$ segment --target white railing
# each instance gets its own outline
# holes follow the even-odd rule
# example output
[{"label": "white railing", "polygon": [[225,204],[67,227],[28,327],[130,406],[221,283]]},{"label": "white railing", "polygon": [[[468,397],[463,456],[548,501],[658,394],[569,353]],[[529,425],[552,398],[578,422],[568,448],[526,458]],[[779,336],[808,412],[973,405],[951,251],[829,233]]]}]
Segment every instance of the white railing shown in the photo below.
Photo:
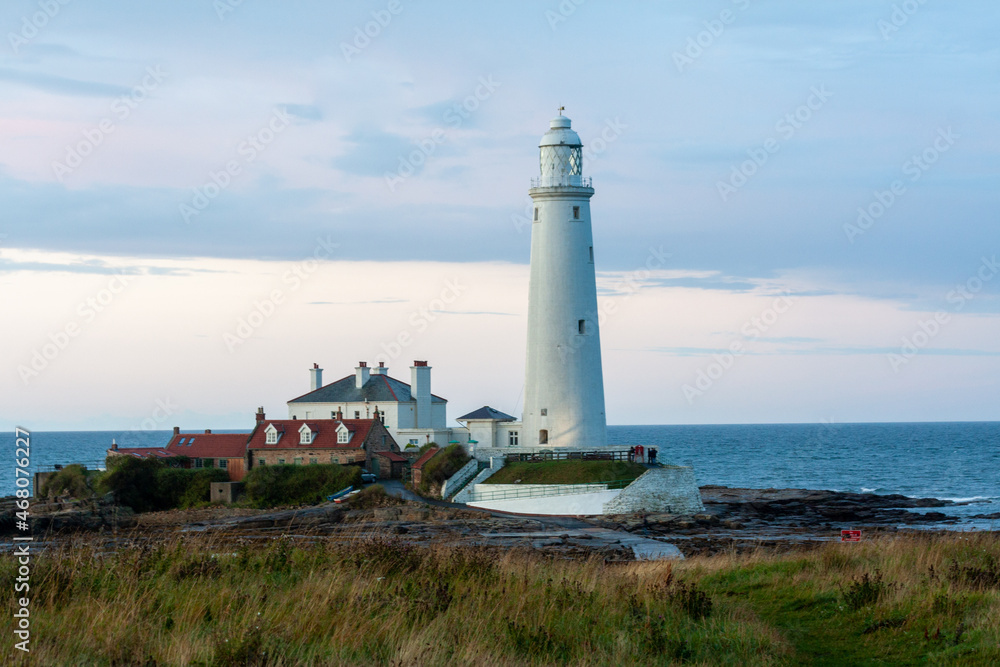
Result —
[{"label": "white railing", "polygon": [[581,177],[580,185],[566,182],[542,184],[542,177],[532,177],[530,184],[530,188],[551,187],[579,187],[592,188],[592,177]]},{"label": "white railing", "polygon": [[454,494],[461,486],[478,472],[479,466],[479,461],[473,458],[462,468],[442,484],[441,498],[446,500],[449,494]]}]

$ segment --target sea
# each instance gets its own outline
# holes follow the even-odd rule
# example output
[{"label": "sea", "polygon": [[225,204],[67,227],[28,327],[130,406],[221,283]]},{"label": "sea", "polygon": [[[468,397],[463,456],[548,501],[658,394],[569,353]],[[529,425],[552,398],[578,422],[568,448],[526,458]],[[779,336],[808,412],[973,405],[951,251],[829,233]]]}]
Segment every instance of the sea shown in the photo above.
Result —
[{"label": "sea", "polygon": [[[659,462],[692,466],[699,484],[749,488],[795,488],[939,498],[965,504],[917,511],[941,511],[960,522],[935,526],[958,530],[1000,529],[1000,520],[970,520],[972,515],[1000,513],[1000,422],[910,423],[608,426],[609,444],[655,446]],[[31,432],[29,471],[52,469],[53,465],[80,462],[92,467],[101,466],[113,438],[121,447],[165,446],[171,437],[171,431],[38,432]],[[0,454],[3,458],[0,497],[15,494],[15,433],[3,433]]]}]

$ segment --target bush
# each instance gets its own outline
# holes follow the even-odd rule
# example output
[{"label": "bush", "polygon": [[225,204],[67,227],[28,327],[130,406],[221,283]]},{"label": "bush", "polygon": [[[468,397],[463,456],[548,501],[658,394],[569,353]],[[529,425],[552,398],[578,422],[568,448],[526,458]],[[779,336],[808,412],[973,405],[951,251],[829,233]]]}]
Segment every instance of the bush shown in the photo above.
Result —
[{"label": "bush", "polygon": [[55,498],[65,494],[78,499],[88,498],[94,494],[87,471],[84,467],[78,464],[72,464],[58,471],[47,480],[40,491],[40,496],[51,498]]},{"label": "bush", "polygon": [[96,485],[101,493],[112,492],[117,504],[129,506],[136,512],[156,511],[192,506],[209,500],[210,482],[230,481],[226,471],[218,469],[195,470],[172,467],[157,459],[117,456],[108,458],[106,472],[97,478]]},{"label": "bush", "polygon": [[353,509],[369,509],[399,505],[405,502],[399,498],[387,494],[384,487],[380,484],[374,484],[362,490],[348,499],[349,506]]},{"label": "bush", "polygon": [[843,599],[848,608],[853,611],[857,611],[867,606],[875,604],[896,585],[885,582],[881,571],[876,570],[871,574],[866,572],[859,578],[852,581],[842,593]]},{"label": "bush", "polygon": [[462,468],[471,458],[461,444],[452,444],[436,454],[424,464],[420,483],[416,490],[422,495],[429,496],[439,496],[441,487],[444,482]]},{"label": "bush", "polygon": [[359,488],[362,484],[360,467],[354,466],[343,466],[336,464],[311,464],[309,465],[271,465],[256,467],[249,472],[244,479],[245,499],[252,507],[263,508],[282,505],[316,504],[324,501],[326,497],[348,486]]}]

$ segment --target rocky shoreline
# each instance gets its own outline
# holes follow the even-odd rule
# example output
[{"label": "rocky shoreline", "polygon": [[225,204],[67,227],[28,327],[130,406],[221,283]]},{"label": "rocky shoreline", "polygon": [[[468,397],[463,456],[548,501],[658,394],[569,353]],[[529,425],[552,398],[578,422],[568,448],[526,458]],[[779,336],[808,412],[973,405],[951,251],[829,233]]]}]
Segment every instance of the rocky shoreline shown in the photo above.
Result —
[{"label": "rocky shoreline", "polygon": [[[397,506],[361,510],[335,504],[271,510],[219,507],[140,514],[115,506],[109,497],[84,501],[66,500],[31,505],[32,534],[53,543],[68,535],[154,540],[183,535],[207,535],[215,539],[263,539],[292,533],[306,539],[341,539],[390,538],[423,545],[470,545],[539,550],[557,556],[575,558],[597,555],[614,560],[667,554],[674,544],[685,556],[760,548],[801,549],[839,538],[841,528],[860,529],[869,535],[959,522],[943,512],[910,512],[957,505],[947,500],[801,489],[748,489],[708,486],[700,488],[706,512],[693,515],[639,514],[580,517],[533,517],[512,515],[441,503],[403,501]],[[13,498],[0,499],[0,533],[15,534]],[[980,514],[974,518],[1000,518],[1000,514]]]}]

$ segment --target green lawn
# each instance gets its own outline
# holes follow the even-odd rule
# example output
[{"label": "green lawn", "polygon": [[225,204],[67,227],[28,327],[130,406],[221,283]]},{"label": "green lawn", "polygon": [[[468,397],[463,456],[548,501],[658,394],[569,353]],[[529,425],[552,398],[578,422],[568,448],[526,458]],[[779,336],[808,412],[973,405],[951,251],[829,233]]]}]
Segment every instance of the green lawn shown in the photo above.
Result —
[{"label": "green lawn", "polygon": [[525,484],[574,484],[603,482],[617,480],[634,480],[648,469],[639,464],[622,461],[593,461],[571,460],[572,461],[514,462],[510,463],[486,480],[485,484],[511,484],[518,480]]}]

